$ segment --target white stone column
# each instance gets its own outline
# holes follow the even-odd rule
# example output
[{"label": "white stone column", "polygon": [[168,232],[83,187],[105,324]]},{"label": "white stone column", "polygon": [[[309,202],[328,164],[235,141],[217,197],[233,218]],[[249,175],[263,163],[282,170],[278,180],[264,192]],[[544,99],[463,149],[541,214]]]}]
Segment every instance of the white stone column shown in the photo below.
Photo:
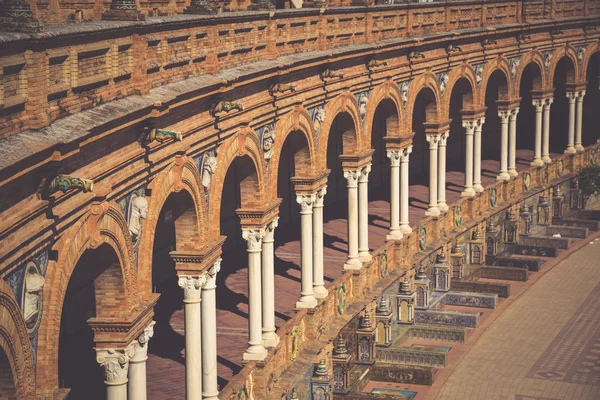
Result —
[{"label": "white stone column", "polygon": [[401,150],[400,155],[400,183],[401,187],[400,192],[400,231],[405,235],[410,235],[412,232],[409,222],[409,157],[412,150],[412,145]]},{"label": "white stone column", "polygon": [[540,99],[534,99],[532,103],[535,108],[535,135],[534,158],[530,166],[538,167],[545,165],[541,158],[542,150],[542,117],[544,100]]},{"label": "white stone column", "polygon": [[438,144],[440,140],[440,134],[426,134],[426,139],[429,143],[430,156],[429,177],[429,207],[425,214],[427,216],[440,216],[440,211],[437,205],[438,201],[437,195],[438,183]]},{"label": "white stone column", "polygon": [[449,132],[445,132],[440,136],[440,140],[438,146],[438,153],[439,157],[438,164],[438,199],[437,206],[440,212],[445,212],[448,210],[448,206],[446,203],[446,159],[447,139],[449,136]]},{"label": "white stone column", "polygon": [[313,206],[313,294],[315,298],[320,299],[326,298],[328,294],[327,290],[324,286],[323,248],[323,217],[324,197],[327,191],[327,187],[325,186],[316,192],[315,202]]},{"label": "white stone column", "polygon": [[363,266],[358,255],[358,180],[361,173],[361,169],[344,171],[344,177],[347,179],[348,195],[348,259],[344,265],[344,269],[359,269]]},{"label": "white stone column", "polygon": [[474,197],[476,193],[473,186],[473,171],[474,145],[473,141],[476,122],[471,120],[472,121],[463,121],[462,125],[465,129],[466,146],[465,167],[465,187],[462,193],[461,192],[461,197]]},{"label": "white stone column", "polygon": [[387,156],[390,161],[391,172],[390,175],[391,178],[390,183],[390,230],[386,237],[386,240],[400,240],[403,236],[400,230],[400,154],[401,150],[387,150]]},{"label": "white stone column", "polygon": [[149,342],[154,333],[153,327],[154,328],[155,323],[153,320],[133,344],[134,344],[134,353],[129,362],[128,383],[128,400],[147,400],[147,395],[146,368],[147,354]]},{"label": "white stone column", "polygon": [[575,120],[576,104],[576,100],[577,92],[567,92],[566,95],[568,102],[569,109],[568,116],[568,143],[567,147],[564,152],[566,154],[573,154],[577,152],[574,146],[575,130]]},{"label": "white stone column", "polygon": [[297,194],[296,198],[301,207],[301,295],[299,300],[296,304],[296,308],[313,308],[317,305],[317,301],[313,293],[313,236],[312,238],[313,230],[312,222],[313,216],[313,206],[316,200],[316,194]]},{"label": "white stone column", "polygon": [[508,133],[509,115],[509,111],[499,111],[498,114],[501,119],[501,148],[500,167],[500,171],[497,177],[497,181],[509,180],[510,178],[507,167],[508,161]]},{"label": "white stone column", "polygon": [[125,349],[96,349],[96,360],[104,369],[105,383],[107,386],[107,400],[127,400],[127,391],[129,361],[135,352],[134,343]]},{"label": "white stone column", "polygon": [[474,135],[474,182],[473,184],[475,191],[479,193],[485,191],[482,185],[481,174],[481,165],[482,143],[482,128],[486,118],[482,118],[476,120]]},{"label": "white stone column", "polygon": [[202,301],[201,305],[202,309],[202,323],[201,325],[202,331],[201,335],[202,345],[203,400],[218,400],[217,348],[216,309],[216,284],[217,274],[222,266],[220,257],[208,271],[207,278],[201,292]]},{"label": "white stone column", "polygon": [[265,234],[262,240],[262,332],[263,346],[267,348],[276,346],[279,342],[279,338],[275,331],[275,318],[274,293],[275,289],[274,278],[274,231],[278,224],[278,219],[276,219],[265,227]]},{"label": "white stone column", "polygon": [[267,351],[264,347],[262,341],[262,336],[261,275],[261,260],[262,240],[264,233],[264,229],[242,229],[242,238],[247,241],[248,263],[248,281],[249,285],[248,298],[249,306],[248,310],[249,318],[249,346],[243,355],[244,361],[261,361],[265,359],[267,355]]},{"label": "white stone column", "polygon": [[519,112],[520,108],[515,108],[510,110],[509,123],[509,146],[508,169],[508,173],[511,177],[515,177],[519,175],[516,169],[516,156],[517,138],[516,134],[517,126],[517,116]]},{"label": "white stone column", "polygon": [[576,151],[582,151],[585,149],[582,145],[582,133],[583,111],[583,101],[586,91],[584,90],[578,92],[576,102],[577,106],[576,117],[575,144]]},{"label": "white stone column", "polygon": [[358,181],[359,203],[359,213],[358,248],[360,261],[365,262],[369,262],[372,258],[372,257],[369,251],[368,234],[368,177],[371,170],[371,164],[370,164],[363,167]]},{"label": "white stone column", "polygon": [[543,140],[542,161],[546,164],[551,163],[551,159],[549,153],[549,148],[550,138],[549,140],[550,132],[550,114],[551,106],[553,102],[553,98],[549,98],[545,100],[543,108]]},{"label": "white stone column", "polygon": [[184,289],[184,315],[185,347],[186,379],[186,400],[202,400],[202,385],[201,332],[201,289],[206,281],[207,275],[200,276],[180,275],[178,281],[179,286]]}]

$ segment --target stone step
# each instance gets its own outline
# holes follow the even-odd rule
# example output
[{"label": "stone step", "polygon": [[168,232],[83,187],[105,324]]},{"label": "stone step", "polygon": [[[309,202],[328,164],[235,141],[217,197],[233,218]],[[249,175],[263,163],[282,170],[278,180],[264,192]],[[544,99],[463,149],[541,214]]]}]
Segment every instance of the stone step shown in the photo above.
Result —
[{"label": "stone step", "polygon": [[536,246],[520,244],[511,245],[506,243],[505,248],[511,253],[517,255],[537,256],[544,257],[557,257],[559,250],[557,247],[547,246]]},{"label": "stone step", "polygon": [[467,282],[452,280],[451,283],[451,290],[457,291],[461,291],[481,293],[490,293],[497,294],[501,298],[508,298],[510,295],[510,284],[502,283],[480,282]]},{"label": "stone step", "polygon": [[589,232],[588,228],[582,227],[560,226],[555,225],[551,225],[546,227],[546,236],[552,236],[556,234],[560,234],[562,238],[563,237],[573,238],[584,239],[588,237]]},{"label": "stone step", "polygon": [[515,256],[494,256],[488,255],[486,258],[486,265],[495,266],[502,266],[527,269],[529,271],[538,272],[540,268],[544,261],[540,259],[534,258],[523,258]]},{"label": "stone step", "polygon": [[524,235],[520,235],[519,241],[521,245],[525,245],[545,247],[554,247],[558,249],[568,249],[570,246],[570,239],[561,237],[561,238],[550,237],[546,236],[538,236],[532,235],[528,236]]},{"label": "stone step", "polygon": [[480,269],[480,278],[503,280],[514,281],[527,281],[529,274],[528,270],[523,268],[508,267],[498,266],[485,266]]},{"label": "stone step", "polygon": [[437,310],[416,310],[414,316],[415,322],[422,324],[430,324],[452,326],[456,326],[468,328],[477,328],[479,325],[479,318],[480,314],[473,312]]},{"label": "stone step", "polygon": [[562,218],[553,218],[553,225],[559,226],[578,227],[583,227],[587,228],[591,232],[597,232],[600,227],[600,221],[584,219]]},{"label": "stone step", "polygon": [[577,217],[579,219],[600,221],[600,210],[578,210],[575,214]]}]

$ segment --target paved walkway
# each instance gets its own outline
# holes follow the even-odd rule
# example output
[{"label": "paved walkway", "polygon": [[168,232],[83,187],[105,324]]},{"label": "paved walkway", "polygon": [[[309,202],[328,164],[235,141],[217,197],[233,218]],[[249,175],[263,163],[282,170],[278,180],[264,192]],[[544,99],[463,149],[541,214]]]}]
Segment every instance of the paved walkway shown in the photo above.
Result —
[{"label": "paved walkway", "polygon": [[443,400],[502,400],[595,400],[600,399],[600,261],[600,239],[571,255],[557,265],[524,293],[488,328],[446,381],[436,399]]}]

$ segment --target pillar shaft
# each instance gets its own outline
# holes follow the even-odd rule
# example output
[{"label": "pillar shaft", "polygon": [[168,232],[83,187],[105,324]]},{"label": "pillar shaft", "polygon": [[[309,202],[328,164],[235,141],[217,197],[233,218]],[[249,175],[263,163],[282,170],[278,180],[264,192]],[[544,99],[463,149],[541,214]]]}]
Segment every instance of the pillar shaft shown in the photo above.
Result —
[{"label": "pillar shaft", "polygon": [[440,140],[440,134],[428,134],[426,139],[429,143],[430,156],[429,177],[429,207],[425,214],[428,216],[440,216],[440,211],[437,205],[438,201],[437,195],[438,183],[438,144]]},{"label": "pillar shaft", "polygon": [[473,185],[474,144],[475,121],[463,121],[463,126],[466,130],[465,135],[466,141],[465,162],[465,187],[462,193],[461,192],[461,197],[472,197],[476,195]]},{"label": "pillar shaft", "polygon": [[449,136],[449,132],[446,132],[440,136],[440,141],[438,145],[438,154],[439,158],[438,163],[438,197],[437,206],[440,212],[445,212],[448,210],[448,206],[446,202],[446,159],[447,139]]},{"label": "pillar shaft", "polygon": [[249,318],[249,346],[246,350],[243,356],[244,360],[248,361],[252,360],[257,361],[261,361],[266,358],[267,352],[263,345],[262,340],[261,279],[261,262],[262,240],[265,231],[261,229],[242,229],[242,237],[247,241],[248,263],[248,281],[249,285],[248,298],[249,306],[248,310]]},{"label": "pillar shaft", "polygon": [[497,177],[497,181],[509,180],[510,178],[507,167],[508,161],[508,137],[509,111],[499,111],[498,115],[501,119],[501,148],[500,167],[500,171]]},{"label": "pillar shaft", "polygon": [[534,158],[531,164],[533,166],[542,166],[543,162],[541,157],[542,147],[542,130],[543,106],[544,100],[537,99],[532,101],[535,108],[535,137]]},{"label": "pillar shaft", "polygon": [[206,275],[196,276],[183,275],[179,277],[178,285],[184,289],[184,316],[186,377],[186,400],[202,400],[202,380],[201,337],[201,288],[206,281]]},{"label": "pillar shaft", "polygon": [[400,240],[403,236],[400,230],[400,154],[401,150],[387,150],[387,156],[390,160],[390,166],[391,170],[390,177],[390,230],[385,240]]},{"label": "pillar shaft", "polygon": [[568,92],[566,95],[568,102],[569,109],[568,116],[568,142],[567,147],[564,152],[566,154],[572,154],[577,153],[574,146],[575,126],[576,98],[577,94],[576,92]]},{"label": "pillar shaft", "polygon": [[202,331],[201,335],[202,345],[202,363],[203,385],[203,399],[218,400],[218,394],[217,351],[216,307],[216,282],[217,274],[220,270],[221,259],[218,259],[208,272],[206,283],[202,288],[201,298],[202,296],[202,325],[201,323]]},{"label": "pillar shaft", "polygon": [[318,299],[326,298],[328,293],[324,285],[323,249],[323,217],[324,197],[326,194],[327,188],[323,187],[316,193],[315,202],[313,206],[313,296]]},{"label": "pillar shaft", "polygon": [[275,347],[279,342],[279,338],[275,332],[275,320],[274,293],[275,289],[274,280],[274,231],[278,224],[278,220],[276,219],[267,225],[262,243],[262,333],[263,347]]},{"label": "pillar shaft", "polygon": [[407,235],[412,233],[412,230],[409,224],[409,157],[413,147],[411,146],[401,150],[400,157],[400,175],[401,173],[400,182],[401,187],[400,196],[400,230],[403,234]]},{"label": "pillar shaft", "polygon": [[147,354],[149,342],[154,333],[153,328],[155,324],[153,320],[150,324],[138,338],[134,343],[135,352],[129,363],[128,381],[128,400],[147,400],[147,395],[146,368]]},{"label": "pillar shaft", "polygon": [[99,364],[104,367],[104,374],[107,391],[107,400],[127,400],[128,387],[127,389],[129,362],[135,353],[135,344],[131,344],[126,349],[96,349],[96,359]]},{"label": "pillar shaft", "polygon": [[296,304],[296,308],[312,308],[317,305],[317,301],[313,293],[313,249],[312,245],[313,237],[312,238],[313,230],[312,224],[313,214],[313,205],[316,200],[316,194],[298,194],[296,198],[301,207],[301,295],[299,300]]},{"label": "pillar shaft", "polygon": [[586,92],[584,91],[577,92],[576,107],[576,119],[575,142],[575,147],[576,151],[582,151],[585,149],[582,145],[582,133],[583,111],[583,100]]},{"label": "pillar shaft", "polygon": [[347,179],[348,195],[348,259],[344,265],[344,269],[359,269],[362,267],[362,263],[359,258],[358,251],[358,180],[360,176],[361,168],[356,170],[344,170],[344,177]]},{"label": "pillar shaft", "polygon": [[517,137],[516,133],[517,127],[517,116],[519,112],[519,107],[514,109],[510,110],[509,123],[509,148],[508,169],[508,173],[510,177],[514,177],[518,176],[516,169],[516,159]]},{"label": "pillar shaft", "polygon": [[481,162],[482,140],[482,127],[485,122],[485,118],[479,118],[476,122],[474,133],[474,181],[473,185],[476,192],[483,192],[484,190],[481,180]]},{"label": "pillar shaft", "polygon": [[363,262],[369,262],[372,258],[372,257],[369,251],[368,234],[368,176],[371,170],[371,165],[369,164],[362,168],[358,183],[359,201],[359,207],[358,240],[359,259]]},{"label": "pillar shaft", "polygon": [[550,132],[550,111],[553,100],[552,98],[547,98],[543,106],[543,140],[542,161],[546,164],[550,164],[551,160],[549,153],[549,148],[550,138],[549,140]]}]

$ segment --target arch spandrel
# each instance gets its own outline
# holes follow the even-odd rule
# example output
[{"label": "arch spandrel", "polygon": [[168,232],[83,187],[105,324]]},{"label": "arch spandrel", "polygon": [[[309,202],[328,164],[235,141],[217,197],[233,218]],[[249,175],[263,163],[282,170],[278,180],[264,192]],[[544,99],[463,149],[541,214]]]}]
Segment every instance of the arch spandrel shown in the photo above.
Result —
[{"label": "arch spandrel", "polygon": [[[485,107],[485,101],[486,93],[489,81],[493,73],[498,70],[502,72],[506,80],[507,87],[505,88],[505,92],[506,96],[510,96],[511,93],[513,93],[513,82],[511,76],[509,62],[503,57],[500,56],[495,59],[487,63],[484,68],[483,73],[483,78],[481,83],[480,92],[481,94],[479,98],[479,108]],[[510,98],[506,98],[508,99],[503,100],[510,100]]]},{"label": "arch spandrel", "polygon": [[386,135],[393,136],[400,136],[402,131],[402,125],[405,118],[402,114],[404,109],[402,101],[402,95],[400,89],[396,83],[391,80],[388,80],[375,88],[370,95],[364,121],[364,137],[365,147],[368,149],[372,147],[371,143],[373,124],[376,111],[379,105],[385,100],[391,100],[394,104],[396,108],[396,114],[394,115],[398,121],[398,132],[386,132]]},{"label": "arch spandrel", "polygon": [[[208,237],[217,240],[220,236],[220,219],[222,192],[226,176],[229,169],[235,158],[242,156],[248,156],[253,162],[257,179],[258,185],[255,202],[264,202],[267,198],[266,164],[264,160],[263,153],[258,136],[255,131],[245,126],[236,134],[221,144],[217,149],[217,158],[218,166],[216,171],[212,178],[209,191],[208,226]],[[276,183],[270,183],[276,185]]]},{"label": "arch spandrel", "polygon": [[123,279],[123,286],[127,310],[120,310],[124,313],[129,313],[138,305],[137,274],[133,245],[127,223],[120,209],[115,203],[93,203],[88,211],[68,230],[61,237],[52,249],[58,253],[57,261],[49,260],[43,292],[44,301],[41,321],[38,333],[38,350],[37,387],[46,390],[52,390],[58,386],[58,362],[59,336],[62,311],[65,297],[70,279],[79,260],[85,251],[95,249],[104,243],[112,248],[117,257]]},{"label": "arch spandrel", "polygon": [[196,223],[197,231],[192,233],[197,237],[197,241],[200,245],[206,241],[208,227],[206,213],[206,196],[201,183],[201,176],[192,158],[185,156],[177,158],[169,167],[158,174],[149,185],[152,190],[151,195],[148,199],[148,217],[143,223],[142,234],[138,254],[138,289],[145,299],[152,293],[152,267],[154,240],[159,217],[165,203],[170,195],[182,191],[188,192],[193,201],[196,214]]},{"label": "arch spandrel", "polygon": [[351,93],[347,92],[338,96],[326,104],[325,111],[325,119],[321,126],[318,142],[318,155],[317,159],[319,171],[324,171],[327,167],[327,148],[330,131],[333,123],[338,114],[344,113],[348,113],[353,121],[355,137],[355,143],[353,143],[353,147],[352,153],[358,153],[363,149],[364,137],[363,139],[362,121],[359,110],[359,106],[354,96]]},{"label": "arch spandrel", "polygon": [[552,89],[554,84],[554,80],[556,69],[559,63],[562,58],[567,57],[571,61],[573,69],[572,71],[573,75],[572,81],[568,81],[567,83],[575,83],[579,82],[579,73],[578,62],[575,50],[572,46],[566,46],[555,49],[552,55],[552,59],[548,70],[547,81],[548,89]]},{"label": "arch spandrel", "polygon": [[473,107],[478,104],[480,95],[476,81],[476,76],[472,67],[466,63],[463,64],[453,69],[449,73],[449,81],[443,96],[442,101],[441,112],[444,119],[450,119],[450,104],[453,90],[458,81],[464,78],[469,82],[471,89],[472,99],[470,107]]},{"label": "arch spandrel", "polygon": [[[436,115],[436,120],[440,120],[441,95],[437,78],[432,72],[426,72],[426,73],[419,75],[412,83],[409,90],[406,113],[407,118],[405,118],[405,129],[408,133],[413,131],[412,120],[415,103],[418,96],[421,91],[426,88],[430,89],[433,93],[435,99]],[[428,121],[432,123],[437,121]]]},{"label": "arch spandrel", "polygon": [[0,347],[5,353],[8,358],[18,399],[31,400],[35,399],[35,372],[32,352],[26,327],[21,310],[13,293],[11,288],[6,281],[0,278]]},{"label": "arch spandrel", "polygon": [[314,126],[310,114],[306,108],[299,106],[285,115],[276,123],[275,132],[276,139],[273,148],[273,156],[269,162],[271,167],[269,169],[268,181],[271,183],[268,188],[270,198],[277,198],[277,186],[279,171],[279,164],[281,157],[281,153],[286,140],[291,133],[297,131],[302,132],[308,144],[308,159],[306,163],[309,167],[296,172],[308,176],[314,176],[317,172],[316,149]]},{"label": "arch spandrel", "polygon": [[513,90],[512,93],[514,98],[518,98],[520,95],[520,89],[522,77],[524,73],[526,68],[532,63],[536,65],[539,70],[539,76],[541,81],[539,87],[534,86],[534,90],[543,90],[547,89],[548,81],[546,76],[544,62],[542,53],[536,50],[529,52],[522,55],[519,62],[519,66],[516,74],[514,78]]}]

